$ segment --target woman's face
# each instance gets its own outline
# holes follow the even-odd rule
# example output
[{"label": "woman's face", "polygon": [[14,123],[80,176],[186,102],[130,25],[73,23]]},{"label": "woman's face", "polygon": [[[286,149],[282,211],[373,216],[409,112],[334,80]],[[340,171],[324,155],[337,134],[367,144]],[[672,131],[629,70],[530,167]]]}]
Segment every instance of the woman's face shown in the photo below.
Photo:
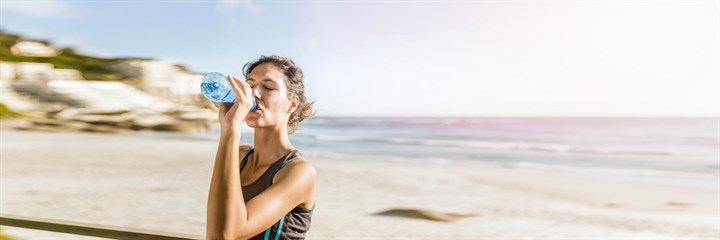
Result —
[{"label": "woman's face", "polygon": [[277,127],[286,126],[290,113],[295,109],[297,105],[296,101],[291,101],[287,96],[287,87],[284,80],[284,76],[280,68],[268,63],[264,63],[257,66],[250,72],[246,81],[251,87],[256,98],[258,106],[257,110],[249,113],[246,118],[246,122],[248,126],[253,128],[270,127]]}]

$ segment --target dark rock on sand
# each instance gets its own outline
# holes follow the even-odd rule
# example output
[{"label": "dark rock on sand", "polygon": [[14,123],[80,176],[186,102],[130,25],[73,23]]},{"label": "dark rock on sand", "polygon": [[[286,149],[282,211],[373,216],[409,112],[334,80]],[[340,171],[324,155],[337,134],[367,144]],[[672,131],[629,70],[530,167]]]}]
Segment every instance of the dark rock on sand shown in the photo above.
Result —
[{"label": "dark rock on sand", "polygon": [[446,222],[450,222],[466,218],[480,216],[477,214],[472,214],[450,213],[442,213],[435,211],[431,210],[415,209],[391,209],[380,212],[373,214],[375,215],[401,217],[410,218],[423,219],[435,221]]}]

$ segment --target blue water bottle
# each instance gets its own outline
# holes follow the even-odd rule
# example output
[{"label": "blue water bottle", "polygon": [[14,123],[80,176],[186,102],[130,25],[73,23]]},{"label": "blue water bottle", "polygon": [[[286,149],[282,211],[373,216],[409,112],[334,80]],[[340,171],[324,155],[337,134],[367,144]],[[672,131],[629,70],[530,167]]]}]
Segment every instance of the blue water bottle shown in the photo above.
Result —
[{"label": "blue water bottle", "polygon": [[[212,72],[205,75],[202,80],[200,88],[203,95],[210,100],[214,102],[218,102],[233,103],[236,101],[236,96],[229,81],[227,77],[220,73],[216,72]],[[253,105],[249,112],[257,110],[257,105],[255,97],[251,94],[251,98]]]}]

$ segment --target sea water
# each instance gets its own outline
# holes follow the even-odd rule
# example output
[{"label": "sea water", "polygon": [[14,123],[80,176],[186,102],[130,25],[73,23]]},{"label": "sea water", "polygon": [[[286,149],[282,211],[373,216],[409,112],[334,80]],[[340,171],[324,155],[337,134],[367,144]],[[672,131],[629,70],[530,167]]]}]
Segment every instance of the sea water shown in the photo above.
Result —
[{"label": "sea water", "polygon": [[[715,118],[510,118],[366,118],[319,117],[308,119],[300,124],[298,130],[289,136],[294,146],[304,152],[323,153],[340,158],[364,160],[401,161],[409,164],[423,162],[443,164],[454,164],[466,161],[474,161],[497,164],[501,166],[530,169],[606,174],[622,176],[641,176],[661,178],[694,179],[712,180],[709,184],[716,188],[720,188],[717,180],[720,176],[720,119]],[[252,129],[244,126],[242,144],[252,144]],[[206,138],[216,140],[219,136],[218,126]]]}]

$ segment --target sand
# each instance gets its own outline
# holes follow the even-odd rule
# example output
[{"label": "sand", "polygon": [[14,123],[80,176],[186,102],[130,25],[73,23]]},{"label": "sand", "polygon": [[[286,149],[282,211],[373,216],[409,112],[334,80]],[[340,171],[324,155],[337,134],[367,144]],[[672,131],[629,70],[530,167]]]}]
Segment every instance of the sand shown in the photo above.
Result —
[{"label": "sand", "polygon": [[[480,162],[459,162],[444,164],[387,161],[377,156],[343,156],[314,152],[302,152],[317,170],[319,183],[317,205],[308,239],[565,239],[720,239],[720,191],[669,182],[646,181],[641,178],[617,178],[506,167]],[[117,134],[14,131],[0,130],[0,214],[8,214],[186,234],[203,238],[205,231],[205,214],[208,188],[217,143],[174,133],[134,132]],[[96,239],[85,237],[2,226],[3,233],[23,239]]]}]

